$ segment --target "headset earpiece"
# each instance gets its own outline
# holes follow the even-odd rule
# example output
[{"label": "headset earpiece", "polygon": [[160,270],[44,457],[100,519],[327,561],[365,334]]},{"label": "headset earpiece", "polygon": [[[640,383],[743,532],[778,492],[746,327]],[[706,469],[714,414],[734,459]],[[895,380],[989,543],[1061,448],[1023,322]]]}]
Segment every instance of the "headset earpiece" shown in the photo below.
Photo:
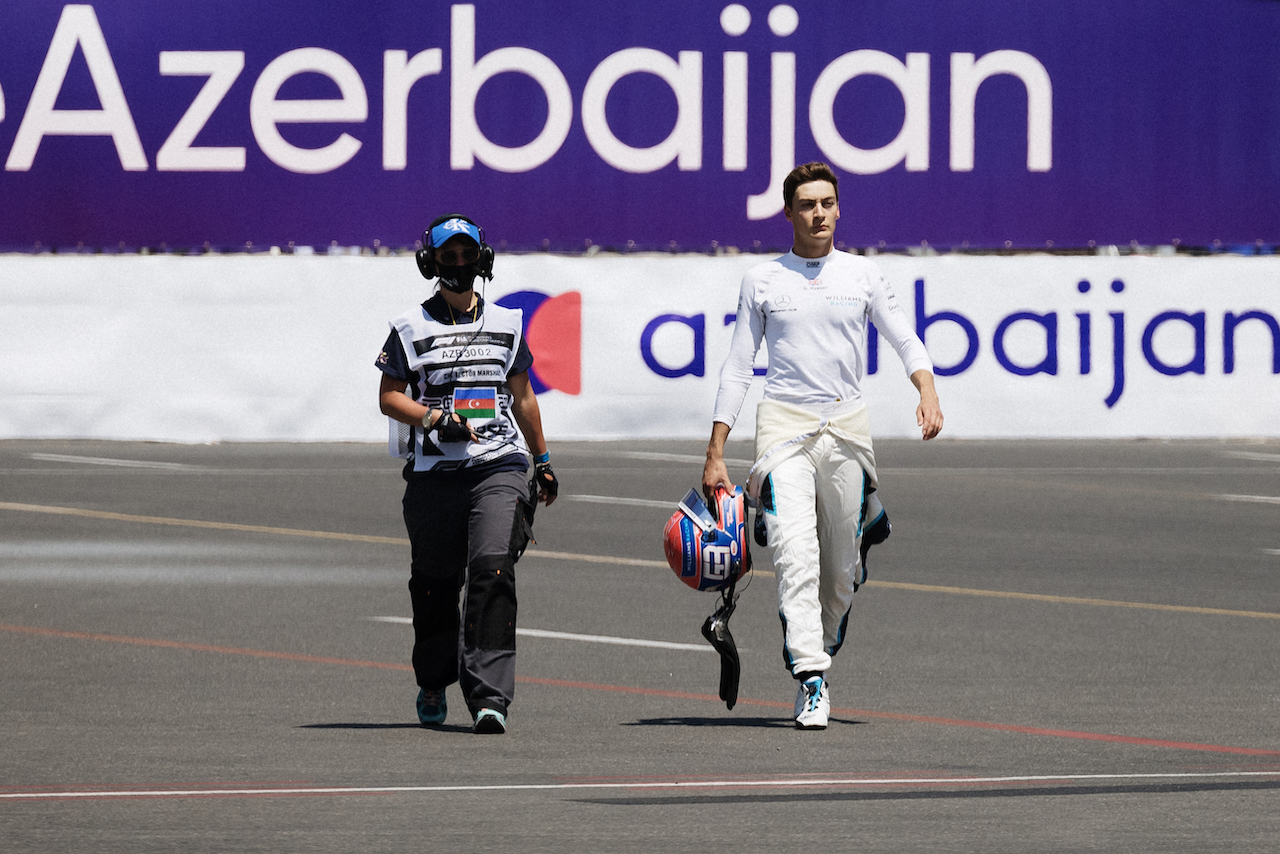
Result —
[{"label": "headset earpiece", "polygon": [[423,277],[429,280],[434,279],[438,276],[438,271],[430,248],[424,248],[416,251],[415,258],[419,270]]},{"label": "headset earpiece", "polygon": [[493,278],[493,268],[495,256],[494,250],[486,243],[482,243],[480,249],[480,255],[475,265],[478,277],[490,280]]}]

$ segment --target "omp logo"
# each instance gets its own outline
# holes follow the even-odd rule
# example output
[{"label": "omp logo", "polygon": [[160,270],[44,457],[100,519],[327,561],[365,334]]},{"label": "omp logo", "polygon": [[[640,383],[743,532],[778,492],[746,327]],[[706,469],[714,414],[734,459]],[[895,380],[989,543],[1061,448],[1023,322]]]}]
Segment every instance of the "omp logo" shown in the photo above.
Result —
[{"label": "omp logo", "polygon": [[523,333],[534,358],[534,364],[529,373],[533,389],[538,394],[554,389],[575,396],[581,393],[581,293],[570,291],[553,297],[537,291],[518,291],[497,299],[497,305],[523,310]]}]

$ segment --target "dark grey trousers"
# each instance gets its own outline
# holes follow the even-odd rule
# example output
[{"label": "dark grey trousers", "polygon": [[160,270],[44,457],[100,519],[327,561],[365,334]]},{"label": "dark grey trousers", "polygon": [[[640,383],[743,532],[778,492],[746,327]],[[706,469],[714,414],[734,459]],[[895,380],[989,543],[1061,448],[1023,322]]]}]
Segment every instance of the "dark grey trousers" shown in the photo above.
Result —
[{"label": "dark grey trousers", "polygon": [[458,681],[471,714],[488,707],[506,713],[514,694],[517,608],[514,565],[529,540],[523,505],[528,499],[527,473],[520,471],[504,471],[487,475],[464,471],[410,478],[403,498],[404,517],[412,548],[410,588],[415,637],[412,661],[418,686],[434,691]]}]

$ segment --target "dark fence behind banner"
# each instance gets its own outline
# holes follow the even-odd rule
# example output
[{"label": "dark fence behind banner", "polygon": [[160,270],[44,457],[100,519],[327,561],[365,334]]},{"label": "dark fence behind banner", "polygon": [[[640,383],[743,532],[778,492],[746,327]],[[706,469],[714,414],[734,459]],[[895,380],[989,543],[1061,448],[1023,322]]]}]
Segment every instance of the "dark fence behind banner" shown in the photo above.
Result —
[{"label": "dark fence behind banner", "polygon": [[1111,244],[1270,247],[1280,237],[1280,3],[1263,0],[1083,0],[1032,4],[1024,0],[690,3],[685,0],[607,3],[579,0],[455,3],[432,0],[222,0],[68,4],[36,0],[5,0],[0,18],[0,250],[81,251],[410,247],[437,213],[461,209],[480,221],[496,248],[519,251],[776,249],[790,242],[782,215],[781,176],[798,161],[825,160],[842,176],[840,242],[851,248],[1072,249]]}]

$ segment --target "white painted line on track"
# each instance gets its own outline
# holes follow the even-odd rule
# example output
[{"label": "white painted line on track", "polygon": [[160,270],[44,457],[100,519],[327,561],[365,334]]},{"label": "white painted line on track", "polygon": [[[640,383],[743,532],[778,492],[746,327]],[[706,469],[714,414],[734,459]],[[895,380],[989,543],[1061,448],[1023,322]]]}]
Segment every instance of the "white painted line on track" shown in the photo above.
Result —
[{"label": "white painted line on track", "polygon": [[621,566],[661,567],[668,568],[668,563],[664,560],[619,557],[613,556],[593,555],[556,551],[544,550],[535,546],[524,553],[522,559],[535,558],[543,558]]},{"label": "white painted line on track", "polygon": [[604,504],[614,504],[630,506],[651,507],[665,509],[669,508],[674,512],[677,506],[677,500],[657,500],[633,498],[618,496],[595,495],[589,494],[570,494],[561,496],[571,501]]},{"label": "white painted line on track", "polygon": [[1269,462],[1280,463],[1280,453],[1244,452],[1246,451],[1225,451],[1222,456],[1238,459]]},{"label": "white painted line on track", "polygon": [[154,461],[144,461],[44,453],[33,453],[28,456],[33,460],[41,461],[104,466],[108,466],[194,472],[207,471],[207,467],[189,464]]},{"label": "white painted line on track", "polygon": [[[650,452],[635,451],[631,452],[623,452],[617,455],[630,459],[705,464],[706,460],[705,454],[691,455],[657,452]],[[726,458],[724,462],[728,465],[750,467],[754,461],[743,459]]]},{"label": "white painted line on track", "polygon": [[[705,644],[690,644],[642,639],[570,633],[537,629],[517,628],[515,633],[520,636],[614,645],[702,652],[713,651],[713,647]],[[371,620],[381,622],[412,625],[412,618],[391,616],[374,616]]]},{"label": "white painted line on track", "polygon": [[1225,494],[1216,496],[1218,499],[1227,501],[1257,503],[1280,504],[1280,497],[1274,496],[1240,495],[1235,495]]},{"label": "white painted line on track", "polygon": [[535,784],[488,784],[428,786],[241,788],[236,789],[96,790],[0,793],[0,800],[147,798],[168,798],[230,796],[295,796],[479,792],[613,790],[694,790],[760,788],[803,788],[821,786],[836,786],[856,788],[894,786],[936,787],[1011,784],[1168,781],[1175,782],[1265,778],[1280,779],[1280,770],[1183,773],[1126,773],[989,776],[985,777],[902,777],[866,778],[852,777],[748,779],[719,779],[688,781],[578,782]]},{"label": "white painted line on track", "polygon": [[517,628],[516,634],[531,637],[566,640],[591,643],[703,652],[715,651],[708,644],[690,644],[630,638],[580,634],[534,629],[525,629]]},{"label": "white painted line on track", "polygon": [[[575,450],[566,452],[565,456],[589,456],[652,461],[661,462],[671,462],[695,464],[700,466],[705,464],[705,454],[685,454],[662,452],[628,451],[607,450],[593,451]],[[725,462],[727,466],[748,467],[753,466],[753,461],[748,459],[726,458]]]}]

